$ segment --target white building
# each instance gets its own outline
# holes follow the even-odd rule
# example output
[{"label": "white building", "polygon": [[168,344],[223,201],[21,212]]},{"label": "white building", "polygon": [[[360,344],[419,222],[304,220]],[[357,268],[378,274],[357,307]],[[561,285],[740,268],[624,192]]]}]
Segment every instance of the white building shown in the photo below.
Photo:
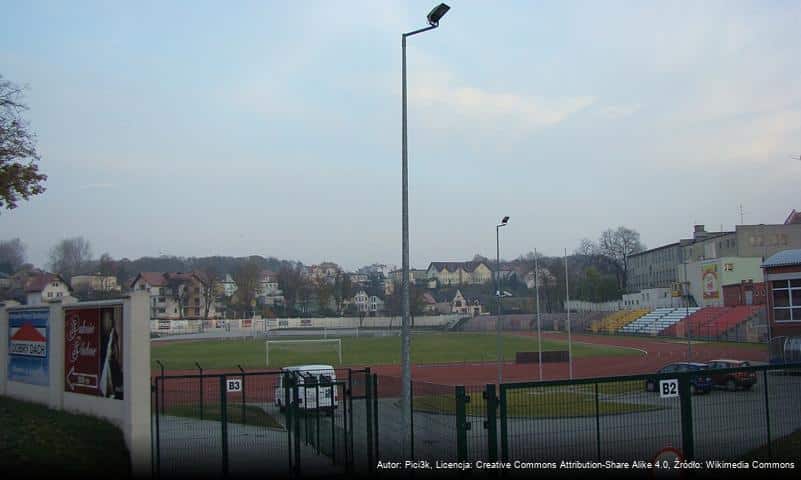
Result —
[{"label": "white building", "polygon": [[69,296],[71,290],[68,284],[60,275],[44,272],[30,277],[25,284],[26,302],[29,305],[35,305],[60,300],[64,297]]}]

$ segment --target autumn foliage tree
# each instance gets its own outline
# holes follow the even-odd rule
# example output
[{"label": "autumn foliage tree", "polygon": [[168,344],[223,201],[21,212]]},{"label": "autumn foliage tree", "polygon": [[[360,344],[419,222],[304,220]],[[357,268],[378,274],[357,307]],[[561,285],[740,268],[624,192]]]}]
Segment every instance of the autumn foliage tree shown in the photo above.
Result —
[{"label": "autumn foliage tree", "polygon": [[30,197],[41,193],[45,191],[43,184],[47,177],[39,172],[37,162],[40,158],[36,148],[36,139],[34,134],[30,132],[28,123],[21,114],[28,108],[22,101],[22,88],[0,77],[0,209],[15,209],[20,199],[26,200]]}]

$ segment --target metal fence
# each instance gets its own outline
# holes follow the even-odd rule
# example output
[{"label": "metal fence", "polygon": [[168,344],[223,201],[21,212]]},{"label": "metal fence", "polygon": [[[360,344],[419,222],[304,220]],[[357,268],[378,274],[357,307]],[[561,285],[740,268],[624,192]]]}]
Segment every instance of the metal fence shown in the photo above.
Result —
[{"label": "metal fence", "polygon": [[[687,459],[710,460],[738,460],[748,457],[759,459],[784,459],[797,454],[788,449],[792,442],[787,435],[801,435],[801,363],[685,372],[575,380],[502,384],[496,398],[494,385],[486,385],[484,389],[456,387],[457,460],[583,461],[640,459],[650,461],[667,448],[674,449]],[[673,385],[673,392],[661,392],[662,385]]]},{"label": "metal fence", "polygon": [[[283,372],[236,372],[208,375],[160,375],[153,380],[154,473],[158,476],[264,474],[303,476],[375,472],[377,462],[410,460],[555,462],[559,461],[652,460],[669,448],[690,460],[798,460],[797,444],[801,429],[801,363],[722,369],[709,369],[658,374],[557,381],[458,386],[413,382],[411,424],[403,426],[400,408],[400,379],[362,369],[338,369],[335,378],[308,379],[303,383]],[[412,445],[401,444],[404,427],[412,430]]]}]

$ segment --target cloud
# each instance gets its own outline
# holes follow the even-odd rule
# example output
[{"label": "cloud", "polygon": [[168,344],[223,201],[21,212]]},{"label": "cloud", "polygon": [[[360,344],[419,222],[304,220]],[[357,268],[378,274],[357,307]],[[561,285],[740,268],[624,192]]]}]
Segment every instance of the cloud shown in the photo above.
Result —
[{"label": "cloud", "polygon": [[118,187],[114,184],[108,183],[92,183],[94,184],[89,184],[83,185],[79,187],[80,190],[99,189],[112,189]]},{"label": "cloud", "polygon": [[598,114],[608,119],[618,119],[630,116],[640,110],[641,106],[640,104],[635,104],[631,105],[612,105],[600,108]]}]

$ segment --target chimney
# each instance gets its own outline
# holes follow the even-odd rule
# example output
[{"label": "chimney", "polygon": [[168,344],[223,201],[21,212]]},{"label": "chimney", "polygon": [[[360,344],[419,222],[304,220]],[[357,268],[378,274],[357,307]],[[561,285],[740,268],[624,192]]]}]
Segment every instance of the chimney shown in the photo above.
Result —
[{"label": "chimney", "polygon": [[698,240],[704,238],[708,236],[706,231],[705,230],[704,225],[694,225],[693,239]]}]

